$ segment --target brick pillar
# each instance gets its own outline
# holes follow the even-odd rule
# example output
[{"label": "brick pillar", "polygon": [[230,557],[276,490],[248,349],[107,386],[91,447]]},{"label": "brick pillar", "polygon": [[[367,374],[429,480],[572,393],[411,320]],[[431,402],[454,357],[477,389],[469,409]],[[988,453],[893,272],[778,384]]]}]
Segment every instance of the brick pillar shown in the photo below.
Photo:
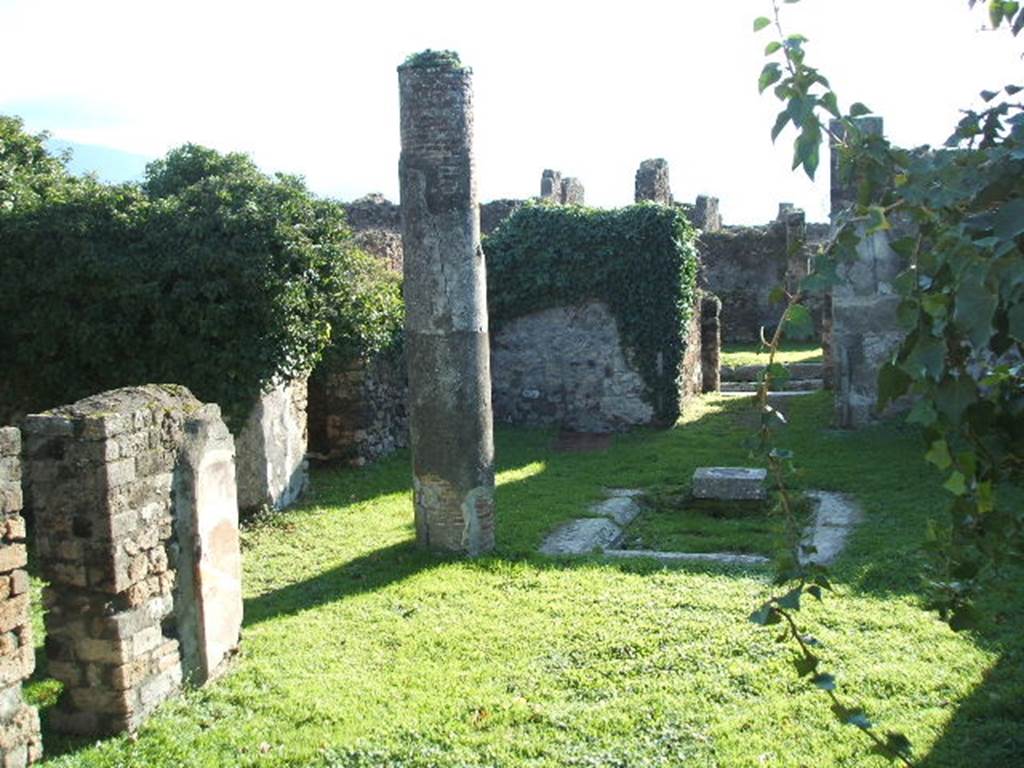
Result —
[{"label": "brick pillar", "polygon": [[40,723],[36,709],[25,704],[22,698],[22,681],[30,675],[34,667],[34,650],[29,613],[29,579],[26,570],[25,522],[20,513],[22,506],[20,448],[20,432],[12,427],[0,428],[0,766],[23,766],[41,759]]},{"label": "brick pillar", "polygon": [[220,667],[230,649],[236,645],[242,616],[233,441],[214,406],[203,406],[183,387],[149,385],[105,393],[25,419],[26,494],[36,522],[36,545],[43,577],[51,583],[46,590],[46,649],[50,673],[65,685],[61,699],[49,714],[51,727],[64,732],[100,735],[136,729],[159,704],[178,690],[184,677],[200,683]]},{"label": "brick pillar", "polygon": [[409,409],[417,537],[421,546],[476,555],[494,548],[494,483],[492,417],[485,265],[480,239],[474,164],[471,72],[453,56],[426,52],[410,58],[399,70],[402,151],[400,163],[401,208],[403,218],[405,322],[409,375]]}]

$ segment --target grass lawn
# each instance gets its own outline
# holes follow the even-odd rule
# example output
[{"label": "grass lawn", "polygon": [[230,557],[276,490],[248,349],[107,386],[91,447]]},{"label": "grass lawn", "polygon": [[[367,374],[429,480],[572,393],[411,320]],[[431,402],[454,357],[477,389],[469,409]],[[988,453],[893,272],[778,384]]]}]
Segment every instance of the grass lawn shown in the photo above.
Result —
[{"label": "grass lawn", "polygon": [[[52,766],[580,766],[884,766],[884,759],[868,754],[863,735],[832,720],[825,697],[792,674],[791,650],[746,618],[769,589],[766,573],[691,566],[666,569],[649,562],[558,561],[533,554],[546,531],[603,497],[602,486],[666,488],[684,483],[697,465],[746,463],[743,439],[755,424],[748,399],[701,399],[676,430],[621,435],[606,454],[552,453],[553,433],[541,430],[499,430],[498,553],[473,561],[449,560],[420,552],[414,547],[407,454],[361,470],[323,470],[314,475],[316,494],[303,505],[244,532],[246,613],[242,655],[228,677],[163,706],[138,734],[94,743],[67,742],[44,733]],[[921,766],[1012,766],[1024,756],[1024,606],[1019,596],[992,592],[989,619],[975,634],[956,634],[922,606],[917,575],[926,520],[943,508],[943,494],[913,431],[896,424],[849,434],[829,430],[830,395],[824,393],[792,401],[787,439],[801,465],[797,486],[853,493],[868,515],[834,573],[838,595],[803,613],[842,689],[852,691],[882,729],[901,729],[912,739]],[[55,692],[41,667],[29,694],[45,707]]]},{"label": "grass lawn", "polygon": [[[729,367],[745,365],[767,365],[769,355],[762,348],[760,344],[730,344],[723,347],[720,354],[721,365]],[[784,363],[815,363],[823,361],[823,353],[819,342],[793,342],[787,341],[776,357],[777,362]]]}]

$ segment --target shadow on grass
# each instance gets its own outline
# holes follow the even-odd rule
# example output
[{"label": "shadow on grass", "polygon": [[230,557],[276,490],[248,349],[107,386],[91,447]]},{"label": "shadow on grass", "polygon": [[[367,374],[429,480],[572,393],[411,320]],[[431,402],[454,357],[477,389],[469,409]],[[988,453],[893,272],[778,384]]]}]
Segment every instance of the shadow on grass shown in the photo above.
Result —
[{"label": "shadow on grass", "polygon": [[408,540],[362,555],[304,581],[294,583],[245,600],[243,626],[250,627],[270,619],[292,615],[362,593],[372,592],[448,562],[449,558],[443,558],[420,549],[414,540]]}]

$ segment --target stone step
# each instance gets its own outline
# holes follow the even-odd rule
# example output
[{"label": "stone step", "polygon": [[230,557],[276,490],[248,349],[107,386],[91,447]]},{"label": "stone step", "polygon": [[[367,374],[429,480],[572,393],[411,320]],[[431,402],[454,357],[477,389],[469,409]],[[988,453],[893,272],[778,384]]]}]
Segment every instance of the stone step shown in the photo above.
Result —
[{"label": "stone step", "polygon": [[[743,366],[722,366],[720,370],[721,380],[725,382],[756,382],[765,366],[759,365],[747,365]],[[790,374],[791,379],[821,379],[824,374],[824,368],[822,363],[790,363],[785,366]]]},{"label": "stone step", "polygon": [[[780,387],[773,387],[772,392],[813,392],[824,388],[824,381],[818,377],[813,379],[791,379]],[[759,390],[757,382],[737,381],[721,381],[721,393],[753,393]]]}]

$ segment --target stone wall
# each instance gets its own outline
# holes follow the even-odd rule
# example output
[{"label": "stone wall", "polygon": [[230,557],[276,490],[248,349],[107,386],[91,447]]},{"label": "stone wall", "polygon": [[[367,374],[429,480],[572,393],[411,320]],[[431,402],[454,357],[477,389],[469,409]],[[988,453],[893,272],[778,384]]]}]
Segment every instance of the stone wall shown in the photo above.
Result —
[{"label": "stone wall", "polygon": [[524,206],[526,201],[515,199],[502,199],[480,204],[480,220],[481,234],[486,236],[494,232],[498,226]]},{"label": "stone wall", "polygon": [[[491,360],[493,401],[496,420],[514,424],[537,425],[557,425],[570,430],[588,432],[616,431],[653,423],[655,414],[646,385],[621,342],[617,322],[605,303],[591,300],[581,305],[556,307],[526,315],[507,324],[493,334]],[[700,317],[694,316],[688,329],[688,343],[680,379],[681,390],[686,397],[701,390],[700,355]]]},{"label": "stone wall", "polygon": [[218,672],[239,641],[242,611],[240,562],[232,439],[215,405],[202,405],[183,386],[151,385],[112,391],[24,419],[25,488],[27,505],[34,515],[40,571],[49,584],[45,591],[48,670],[64,687],[60,700],[48,716],[54,730],[81,734],[107,734],[136,729],[155,708],[188,680],[199,683]]},{"label": "stone wall", "polygon": [[369,360],[355,359],[346,370],[327,373],[319,372],[309,381],[309,434],[311,454],[320,459],[341,460],[357,465],[376,460],[408,445],[408,417],[407,408],[408,380],[404,354],[381,355]]},{"label": "stone wall", "polygon": [[303,379],[275,386],[260,396],[237,438],[237,478],[239,507],[244,511],[266,506],[282,509],[295,502],[304,492],[308,485],[307,438],[307,381]]},{"label": "stone wall", "polygon": [[772,290],[785,281],[787,268],[785,228],[777,224],[763,227],[730,227],[714,233],[705,232],[700,237],[701,268],[699,282],[701,288],[717,296],[721,302],[721,335],[724,343],[749,343],[758,341],[761,327],[773,328],[781,316],[782,306],[771,302],[769,298]]},{"label": "stone wall", "polygon": [[41,759],[40,724],[37,711],[23,702],[22,681],[28,677],[34,668],[34,650],[29,611],[29,578],[26,569],[27,562],[25,522],[21,515],[22,502],[20,450],[21,446],[20,432],[12,427],[0,428],[0,766],[23,766]]}]

